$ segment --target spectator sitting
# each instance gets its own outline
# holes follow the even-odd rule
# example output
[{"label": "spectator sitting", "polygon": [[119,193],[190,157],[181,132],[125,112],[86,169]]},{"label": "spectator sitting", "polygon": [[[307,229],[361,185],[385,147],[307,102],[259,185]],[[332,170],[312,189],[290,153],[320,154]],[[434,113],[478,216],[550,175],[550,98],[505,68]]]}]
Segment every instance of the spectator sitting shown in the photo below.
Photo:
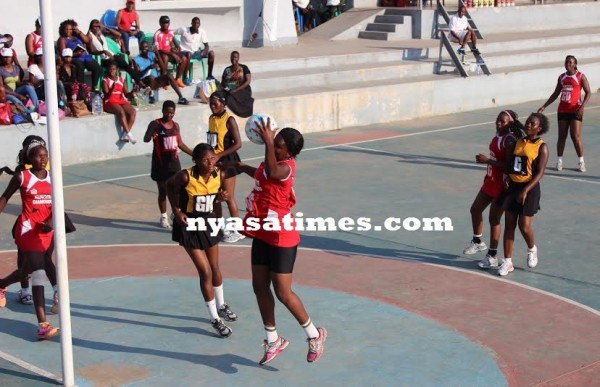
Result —
[{"label": "spectator sitting", "polygon": [[326,3],[329,18],[327,19],[331,19],[335,17],[337,13],[342,11],[342,2],[339,0],[327,0]]},{"label": "spectator sitting", "polygon": [[127,0],[125,8],[118,11],[116,18],[116,24],[124,44],[126,54],[130,55],[129,45],[129,41],[132,36],[138,39],[138,44],[143,39],[144,33],[141,29],[139,20],[139,16],[135,8],[135,0]]},{"label": "spectator sitting", "polygon": [[72,49],[73,64],[78,67],[78,82],[84,83],[84,69],[92,71],[92,91],[97,92],[98,83],[100,78],[101,68],[91,55],[88,52],[86,46],[90,40],[88,36],[79,30],[77,23],[73,19],[69,19],[62,22],[59,27],[59,32],[60,36],[57,42],[57,46],[58,52],[62,52],[66,48]]},{"label": "spectator sitting", "polygon": [[[148,87],[153,90],[170,85],[177,94],[179,98],[178,103],[184,105],[189,104],[188,99],[184,98],[178,85],[173,76],[169,73],[163,75],[159,75],[156,69],[161,67],[158,62],[162,60],[160,56],[149,50],[149,46],[148,42],[144,41],[140,44],[140,55],[134,58],[133,62],[143,87]],[[150,103],[155,103],[154,97],[150,96]]]},{"label": "spectator sitting", "polygon": [[183,73],[187,68],[188,58],[180,52],[180,48],[175,40],[173,31],[169,29],[170,21],[169,16],[161,16],[159,20],[160,28],[154,35],[154,45],[158,48],[158,53],[162,58],[163,67],[161,67],[161,73],[166,75],[168,63],[173,62],[177,66],[176,81],[180,88],[185,87],[185,85],[182,79]]},{"label": "spectator sitting", "polygon": [[102,67],[107,68],[108,64],[111,60],[117,64],[118,68],[126,71],[134,80],[137,84],[139,82],[139,78],[133,67],[126,58],[124,52],[111,52],[107,39],[102,32],[102,26],[99,20],[95,19],[90,22],[88,35],[90,42],[89,46],[91,55],[100,55],[101,65]]},{"label": "spectator sitting", "polygon": [[251,80],[251,74],[249,68],[245,65],[239,63],[239,51],[233,51],[230,56],[231,66],[226,67],[223,73],[222,80],[222,85],[227,93],[226,106],[235,114],[241,117],[250,117],[253,113],[253,104],[252,91],[250,86]]},{"label": "spectator sitting", "polygon": [[[28,67],[29,81],[35,89],[35,91],[39,100],[45,100],[45,92],[44,79],[45,79],[43,63],[43,48],[38,48],[35,53],[33,59],[33,63]],[[57,80],[57,89],[59,100],[59,106],[63,107],[66,106],[67,101],[66,92],[63,83],[59,80]]]},{"label": "spectator sitting", "polygon": [[[191,59],[201,60],[207,57],[208,69],[207,79],[214,79],[212,74],[215,56],[213,51],[209,49],[209,46],[206,33],[204,29],[200,27],[201,23],[199,17],[194,17],[191,22],[191,26],[186,28],[182,27],[175,32],[181,36],[181,45],[180,43],[181,52],[187,59],[187,67],[184,71],[184,74],[189,74],[189,68],[192,66]],[[192,80],[186,79],[185,84],[190,85]],[[202,50],[199,49],[203,46]]]},{"label": "spectator sitting", "polygon": [[457,13],[452,16],[449,21],[450,37],[451,40],[460,44],[458,51],[457,49],[458,54],[463,55],[465,54],[465,46],[470,40],[472,43],[472,52],[477,55],[480,53],[476,46],[477,37],[474,30],[470,26],[468,19],[465,15],[467,10],[464,6],[460,6]]},{"label": "spectator sitting", "polygon": [[13,63],[22,68],[18,60],[16,49],[12,48],[13,42],[13,36],[9,34],[5,34],[4,37],[6,38],[6,42],[4,44],[5,48],[12,50],[13,56]]},{"label": "spectator sitting", "polygon": [[126,98],[130,93],[125,82],[117,73],[117,64],[114,62],[110,62],[102,84],[102,88],[104,95],[104,111],[116,115],[123,129],[123,133],[119,140],[126,142],[136,143],[137,141],[131,132],[136,116],[136,111]]},{"label": "spectator sitting", "polygon": [[67,97],[70,96],[71,100],[84,100],[89,106],[90,102],[91,94],[89,86],[85,83],[79,81],[80,77],[78,73],[79,70],[77,66],[73,65],[72,60],[73,53],[71,49],[66,48],[62,50],[61,55],[62,59],[60,64],[57,68],[58,78],[63,84]]},{"label": "spectator sitting", "polygon": [[42,35],[41,24],[39,18],[35,22],[35,30],[27,35],[25,41],[25,47],[28,57],[28,66],[33,64],[34,56],[37,50],[42,48]]},{"label": "spectator sitting", "polygon": [[23,81],[24,72],[20,67],[13,62],[13,50],[9,48],[2,48],[0,51],[1,60],[0,73],[6,94],[6,99],[15,104],[21,105],[25,108],[29,98],[37,112],[38,104],[38,99],[35,90],[32,85]]}]

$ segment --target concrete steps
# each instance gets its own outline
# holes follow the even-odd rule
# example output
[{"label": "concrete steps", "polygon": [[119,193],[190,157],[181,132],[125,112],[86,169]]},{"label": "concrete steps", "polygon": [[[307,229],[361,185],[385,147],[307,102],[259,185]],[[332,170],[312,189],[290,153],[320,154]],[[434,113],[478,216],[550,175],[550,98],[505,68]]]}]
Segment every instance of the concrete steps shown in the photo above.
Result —
[{"label": "concrete steps", "polygon": [[358,38],[362,39],[381,40],[399,40],[412,38],[412,34],[411,17],[399,14],[397,10],[391,9],[385,9],[382,13],[373,17],[371,22],[369,22],[364,30],[359,32]]}]

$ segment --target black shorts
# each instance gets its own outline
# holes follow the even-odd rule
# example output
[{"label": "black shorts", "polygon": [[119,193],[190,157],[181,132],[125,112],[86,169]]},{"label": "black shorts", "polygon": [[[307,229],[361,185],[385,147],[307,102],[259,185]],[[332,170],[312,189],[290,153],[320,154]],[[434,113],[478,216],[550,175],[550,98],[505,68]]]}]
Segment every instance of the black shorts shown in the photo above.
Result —
[{"label": "black shorts", "polygon": [[[187,225],[181,225],[175,219],[172,230],[172,240],[179,243],[181,246],[197,250],[205,250],[219,243],[222,236],[222,232],[220,229],[217,235],[212,236],[212,230],[202,231],[186,231]],[[210,227],[207,222],[208,229],[210,229]]]},{"label": "black shorts", "polygon": [[160,182],[165,182],[171,177],[175,175],[178,171],[169,170],[165,169],[152,169],[151,172],[151,178],[153,181]]},{"label": "black shorts", "polygon": [[520,215],[529,216],[534,216],[540,208],[541,191],[539,183],[534,186],[529,192],[523,205],[519,204],[516,199],[527,183],[517,183],[511,182],[507,190],[501,195],[502,201],[502,209],[506,211]]},{"label": "black shorts", "polygon": [[293,247],[281,247],[273,246],[261,240],[255,238],[252,243],[251,254],[251,261],[252,265],[263,266],[268,266],[271,272],[282,274],[292,274],[297,252],[297,245]]},{"label": "black shorts", "polygon": [[557,115],[558,121],[574,121],[572,120],[582,121],[582,118],[577,118],[577,114],[575,113],[562,113],[558,112]]}]

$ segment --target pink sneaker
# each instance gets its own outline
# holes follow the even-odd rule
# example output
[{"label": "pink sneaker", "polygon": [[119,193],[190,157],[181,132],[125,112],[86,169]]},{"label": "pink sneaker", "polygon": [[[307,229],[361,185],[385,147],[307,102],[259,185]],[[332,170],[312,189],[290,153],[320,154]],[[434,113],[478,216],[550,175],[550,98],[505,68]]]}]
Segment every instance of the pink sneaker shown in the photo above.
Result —
[{"label": "pink sneaker", "polygon": [[263,357],[259,362],[259,365],[263,365],[268,363],[280,354],[287,347],[290,342],[280,336],[274,343],[268,343],[265,339],[263,345],[265,348],[265,353]]},{"label": "pink sneaker", "polygon": [[319,332],[319,337],[310,339],[308,339],[309,350],[307,356],[307,361],[312,363],[318,360],[321,356],[324,350],[324,343],[327,337],[327,332],[325,328],[316,328]]},{"label": "pink sneaker", "polygon": [[47,322],[44,322],[39,324],[38,331],[37,329],[38,340],[46,340],[58,335],[59,331],[59,329],[54,327]]}]

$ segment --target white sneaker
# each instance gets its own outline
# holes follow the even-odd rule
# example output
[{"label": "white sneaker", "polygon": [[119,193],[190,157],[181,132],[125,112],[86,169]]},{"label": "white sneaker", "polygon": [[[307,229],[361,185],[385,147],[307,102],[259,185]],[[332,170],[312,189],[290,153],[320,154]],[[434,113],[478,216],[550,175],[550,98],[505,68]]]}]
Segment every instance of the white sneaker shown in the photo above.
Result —
[{"label": "white sneaker", "polygon": [[483,269],[497,268],[498,266],[498,258],[490,256],[488,253],[485,258],[479,262],[478,261],[478,266]]},{"label": "white sneaker", "polygon": [[167,229],[171,229],[171,225],[169,221],[168,217],[165,217],[161,216],[159,220],[160,227]]},{"label": "white sneaker", "polygon": [[478,244],[471,241],[469,245],[463,250],[463,254],[468,255],[472,255],[478,252],[487,250],[487,245],[483,242],[482,242]]},{"label": "white sneaker", "polygon": [[245,236],[236,231],[232,231],[228,233],[227,233],[222,237],[221,241],[227,243],[234,243],[245,238]]},{"label": "white sneaker", "polygon": [[120,140],[124,142],[128,142],[130,141],[128,136],[127,135],[126,131],[121,137]]},{"label": "white sneaker", "polygon": [[136,144],[137,142],[137,141],[131,132],[128,132],[126,135],[131,143],[132,144]]},{"label": "white sneaker", "polygon": [[512,261],[504,260],[504,261],[498,270],[498,275],[502,276],[506,276],[507,275],[511,272],[514,271],[514,267],[512,263]]},{"label": "white sneaker", "polygon": [[537,266],[538,262],[538,258],[537,249],[534,251],[528,251],[527,258],[527,264],[529,268],[534,268]]},{"label": "white sneaker", "polygon": [[586,172],[585,162],[579,162],[578,166],[578,170],[581,172]]},{"label": "white sneaker", "polygon": [[560,161],[557,161],[556,168],[557,171],[562,171],[563,169],[563,165],[562,160],[558,160]]}]

